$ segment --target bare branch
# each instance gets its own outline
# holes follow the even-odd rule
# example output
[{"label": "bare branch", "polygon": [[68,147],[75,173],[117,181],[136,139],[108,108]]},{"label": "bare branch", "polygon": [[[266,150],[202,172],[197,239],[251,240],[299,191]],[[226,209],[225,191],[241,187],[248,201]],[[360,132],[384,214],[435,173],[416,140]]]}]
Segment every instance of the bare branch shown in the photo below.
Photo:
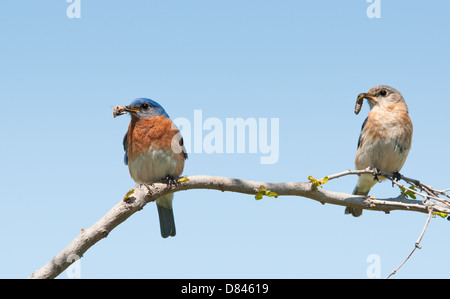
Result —
[{"label": "bare branch", "polygon": [[[430,208],[437,212],[450,214],[450,207],[441,202],[409,200],[401,196],[395,198],[379,199],[324,190],[315,186],[311,182],[303,183],[296,182],[286,183],[277,183],[257,182],[231,178],[210,176],[190,176],[187,180],[183,180],[176,185],[168,185],[164,183],[156,183],[136,189],[132,194],[127,196],[117,204],[103,217],[96,223],[89,228],[84,230],[64,249],[49,262],[32,274],[29,278],[55,278],[72,264],[74,256],[82,257],[87,250],[106,236],[116,227],[136,212],[140,210],[148,203],[154,201],[159,197],[169,193],[195,189],[207,189],[242,193],[254,195],[260,192],[260,187],[263,186],[268,190],[276,193],[280,196],[299,196],[315,200],[319,202],[365,209],[381,211],[388,213],[393,210],[402,210],[429,213]],[[344,175],[370,173],[375,173],[369,170],[349,171],[330,176],[329,179],[335,179]],[[392,174],[381,174],[388,176]]]},{"label": "bare branch", "polygon": [[429,224],[431,217],[432,213],[432,209],[430,208],[426,221],[421,233],[418,238],[413,249],[403,262],[390,274],[385,278],[388,279],[392,276],[396,274],[399,269],[406,263],[415,251],[417,249],[421,249],[420,243],[422,239]]}]

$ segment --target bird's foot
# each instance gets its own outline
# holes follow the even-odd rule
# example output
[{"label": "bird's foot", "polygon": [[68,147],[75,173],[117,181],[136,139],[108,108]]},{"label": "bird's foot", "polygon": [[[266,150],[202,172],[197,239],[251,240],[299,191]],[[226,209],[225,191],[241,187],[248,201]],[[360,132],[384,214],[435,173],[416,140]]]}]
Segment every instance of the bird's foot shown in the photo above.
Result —
[{"label": "bird's foot", "polygon": [[393,174],[392,181],[392,186],[393,188],[395,184],[394,183],[394,179],[397,183],[402,177],[402,175],[397,171],[396,170]]},{"label": "bird's foot", "polygon": [[152,193],[152,189],[154,186],[154,184],[152,183],[144,183],[143,186],[145,186],[147,189],[150,195],[154,194]]},{"label": "bird's foot", "polygon": [[397,182],[402,179],[402,175],[397,171],[396,170],[393,174],[393,180],[394,178]]},{"label": "bird's foot", "polygon": [[176,187],[178,184],[177,178],[176,180],[172,175],[167,175],[163,182],[167,184],[169,188],[174,187]]},{"label": "bird's foot", "polygon": [[380,182],[379,177],[381,175],[381,171],[377,168],[375,168],[374,170],[373,177],[374,175],[374,179],[372,180],[379,182]]}]

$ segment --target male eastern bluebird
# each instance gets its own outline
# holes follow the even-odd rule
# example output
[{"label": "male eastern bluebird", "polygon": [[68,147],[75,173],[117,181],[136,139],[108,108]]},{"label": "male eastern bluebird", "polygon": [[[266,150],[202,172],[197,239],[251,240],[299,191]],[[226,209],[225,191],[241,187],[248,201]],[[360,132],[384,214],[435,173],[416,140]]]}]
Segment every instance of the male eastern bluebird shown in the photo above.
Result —
[{"label": "male eastern bluebird", "polygon": [[[156,102],[150,99],[140,98],[133,101],[122,109],[131,115],[131,121],[127,132],[123,140],[123,144],[125,152],[124,162],[129,168],[130,175],[137,183],[142,184],[160,182],[164,180],[173,180],[179,177],[183,171],[185,160],[188,156],[183,144],[183,140],[179,131],[173,123],[163,108]],[[173,193],[161,197],[156,200],[160,223],[161,235],[164,239],[170,236],[175,236],[176,232],[172,205],[173,197]],[[114,116],[124,114],[122,113],[116,114],[115,111]]]},{"label": "male eastern bluebird", "polygon": [[[398,173],[404,164],[411,147],[413,128],[406,103],[400,92],[393,88],[385,85],[382,85],[371,88],[368,92],[359,95],[355,110],[356,115],[360,111],[363,99],[367,99],[370,106],[370,111],[362,126],[355,161],[356,169],[360,170],[370,168],[389,173]],[[361,174],[359,178],[353,194],[367,196],[371,188],[376,184],[377,180],[370,174]],[[345,213],[358,217],[362,215],[362,209],[346,207]],[[380,177],[381,181],[386,178]]]}]

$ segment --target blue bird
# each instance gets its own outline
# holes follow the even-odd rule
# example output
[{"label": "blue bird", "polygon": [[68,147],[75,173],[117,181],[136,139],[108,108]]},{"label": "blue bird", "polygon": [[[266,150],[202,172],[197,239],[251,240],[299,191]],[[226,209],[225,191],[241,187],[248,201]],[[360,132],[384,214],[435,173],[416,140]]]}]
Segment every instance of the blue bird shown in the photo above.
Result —
[{"label": "blue bird", "polygon": [[[128,164],[130,174],[136,183],[142,184],[160,182],[168,179],[172,181],[177,178],[182,174],[184,167],[184,163],[188,156],[186,152],[181,134],[166,112],[163,107],[153,100],[145,98],[138,98],[123,109],[131,115],[131,119],[128,130],[123,139],[123,144],[125,152],[124,161],[127,166]],[[174,195],[172,193],[161,197],[156,200],[160,223],[161,235],[164,238],[176,235],[175,223],[172,204]]]}]

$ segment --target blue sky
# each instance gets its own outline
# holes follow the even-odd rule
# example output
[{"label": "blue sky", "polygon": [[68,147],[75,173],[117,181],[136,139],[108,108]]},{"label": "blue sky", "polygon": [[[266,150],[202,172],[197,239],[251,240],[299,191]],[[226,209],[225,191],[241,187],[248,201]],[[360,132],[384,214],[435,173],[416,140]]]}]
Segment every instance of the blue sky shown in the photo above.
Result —
[{"label": "blue sky", "polygon": [[[370,4],[363,0],[343,1],[129,1],[81,0],[81,19],[69,19],[65,11],[70,4],[65,1],[27,1],[0,2],[0,100],[4,108],[0,120],[3,145],[0,149],[2,160],[0,217],[0,278],[24,278],[45,264],[77,236],[82,227],[88,228],[112,208],[134,184],[123,161],[122,139],[129,122],[128,116],[113,119],[111,105],[128,105],[134,98],[147,97],[158,101],[172,118],[193,119],[194,111],[201,109],[204,118],[279,118],[280,151],[277,163],[266,165],[260,163],[261,154],[221,154],[191,153],[184,172],[188,175],[206,174],[269,182],[306,181],[308,176],[321,177],[352,168],[361,124],[369,111],[366,103],[358,117],[353,113],[356,95],[378,84],[388,84],[401,91],[408,105],[414,125],[413,145],[402,173],[421,180],[440,189],[450,187],[448,179],[448,112],[450,108],[449,73],[450,63],[449,54],[450,4],[446,1],[411,2],[381,0],[381,19],[369,19],[365,13]],[[367,257],[372,254],[380,256],[381,276],[385,277],[406,257],[421,231],[427,215],[409,212],[366,212],[358,219],[343,215],[344,207],[325,205],[300,197],[265,198],[259,202],[247,195],[200,190],[175,193],[174,207],[177,230],[176,238],[160,238],[156,208],[151,203],[118,227],[86,253],[80,263],[80,278],[366,278]],[[433,218],[421,246],[395,278],[449,278],[450,261],[441,255],[450,245],[450,222]],[[326,184],[327,190],[351,193],[357,177],[346,177]],[[371,194],[379,198],[398,196],[398,189],[385,182],[374,187]]]}]

